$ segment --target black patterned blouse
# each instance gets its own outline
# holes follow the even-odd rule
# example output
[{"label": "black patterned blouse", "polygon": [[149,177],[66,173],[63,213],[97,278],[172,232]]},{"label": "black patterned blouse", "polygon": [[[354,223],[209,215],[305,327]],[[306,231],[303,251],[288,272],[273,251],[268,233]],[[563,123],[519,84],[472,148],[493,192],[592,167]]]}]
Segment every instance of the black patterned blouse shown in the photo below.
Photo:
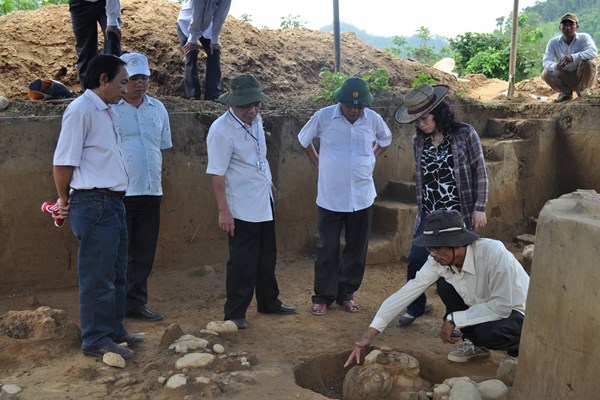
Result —
[{"label": "black patterned blouse", "polygon": [[434,211],[443,209],[461,211],[460,200],[458,193],[457,185],[453,169],[454,163],[451,148],[452,135],[444,135],[444,138],[437,148],[432,143],[430,135],[425,140],[421,162],[421,166],[423,177],[423,205],[422,212],[427,215]]}]

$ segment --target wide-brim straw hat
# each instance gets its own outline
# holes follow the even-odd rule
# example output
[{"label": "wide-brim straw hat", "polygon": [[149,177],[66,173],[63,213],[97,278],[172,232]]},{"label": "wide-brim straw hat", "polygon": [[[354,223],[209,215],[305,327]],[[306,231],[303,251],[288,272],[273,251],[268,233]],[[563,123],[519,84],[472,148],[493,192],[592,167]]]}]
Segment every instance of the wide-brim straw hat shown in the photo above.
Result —
[{"label": "wide-brim straw hat", "polygon": [[243,74],[233,78],[230,82],[230,90],[219,96],[218,100],[223,103],[232,106],[241,106],[259,102],[267,102],[271,100],[270,97],[264,94],[260,84],[252,74]]},{"label": "wide-brim straw hat", "polygon": [[462,214],[456,210],[439,210],[431,213],[426,218],[423,234],[413,239],[412,244],[416,246],[425,247],[460,247],[468,245],[479,238],[478,235],[466,229]]},{"label": "wide-brim straw hat", "polygon": [[449,89],[447,85],[433,85],[433,86],[425,84],[410,90],[404,97],[404,102],[397,110],[394,117],[397,122],[402,124],[413,122],[422,116],[428,113],[436,107],[444,98],[447,94]]}]

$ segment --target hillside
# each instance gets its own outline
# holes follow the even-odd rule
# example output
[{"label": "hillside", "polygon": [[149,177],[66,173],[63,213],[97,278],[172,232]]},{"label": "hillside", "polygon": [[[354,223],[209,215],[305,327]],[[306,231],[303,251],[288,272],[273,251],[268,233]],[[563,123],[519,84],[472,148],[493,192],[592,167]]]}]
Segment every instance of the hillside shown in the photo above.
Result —
[{"label": "hillside", "polygon": [[[333,34],[305,29],[274,30],[257,28],[229,16],[222,32],[222,70],[225,89],[230,78],[240,73],[253,73],[273,100],[267,107],[287,109],[316,107],[309,97],[319,91],[319,72],[324,68],[334,70]],[[0,17],[0,94],[17,102],[27,99],[27,85],[38,77],[58,79],[75,91],[79,90],[75,61],[74,39],[67,5],[51,5],[32,11],[19,11]],[[175,27],[179,6],[167,0],[122,0],[123,50],[145,53],[149,58],[152,72],[151,93],[160,97],[183,97],[182,57]],[[422,64],[399,59],[382,50],[371,47],[352,33],[341,33],[341,70],[347,74],[363,75],[376,66],[389,70],[392,93],[397,96],[409,89],[417,71],[431,74],[438,82],[448,84],[453,92],[482,101],[502,99],[498,95],[507,88],[506,82],[491,80],[478,76],[462,80]],[[543,86],[536,85],[535,94],[545,95]]]}]

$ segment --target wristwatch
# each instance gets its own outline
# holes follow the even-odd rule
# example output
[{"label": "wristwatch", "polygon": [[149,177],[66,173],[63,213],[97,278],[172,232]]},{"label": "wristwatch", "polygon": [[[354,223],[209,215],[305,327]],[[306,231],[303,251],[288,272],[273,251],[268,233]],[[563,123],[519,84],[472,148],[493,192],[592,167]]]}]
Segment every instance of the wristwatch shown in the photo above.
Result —
[{"label": "wristwatch", "polygon": [[447,321],[453,324],[454,326],[455,324],[453,317],[453,313],[448,313],[445,319]]}]

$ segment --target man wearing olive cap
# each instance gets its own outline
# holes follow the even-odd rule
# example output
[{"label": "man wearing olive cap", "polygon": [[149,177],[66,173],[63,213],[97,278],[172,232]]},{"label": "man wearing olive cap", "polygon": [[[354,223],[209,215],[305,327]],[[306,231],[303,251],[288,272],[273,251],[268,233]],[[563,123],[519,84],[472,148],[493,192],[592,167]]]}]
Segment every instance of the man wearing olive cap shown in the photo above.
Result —
[{"label": "man wearing olive cap", "polygon": [[591,36],[586,33],[577,33],[579,26],[578,17],[573,13],[566,13],[561,18],[559,28],[563,34],[551,39],[548,43],[543,59],[543,70],[542,78],[552,89],[560,93],[555,102],[561,102],[571,100],[573,90],[577,93],[578,97],[584,97],[589,95],[589,88],[593,87],[596,81],[597,69],[595,59],[598,55],[596,46]]},{"label": "man wearing olive cap", "polygon": [[[326,107],[316,112],[301,130],[298,137],[308,156],[318,170],[318,192],[317,196],[319,241],[317,245],[314,270],[314,289],[311,311],[316,316],[324,315],[331,304],[336,301],[347,312],[358,312],[360,307],[354,301],[353,296],[360,286],[364,273],[372,214],[372,205],[376,196],[373,174],[376,157],[384,153],[392,141],[391,132],[381,116],[368,107],[373,101],[367,82],[357,77],[350,77],[333,93],[338,104]],[[340,260],[340,235],[343,227],[345,232],[345,246]],[[319,153],[315,150],[313,139],[319,140]]]},{"label": "man wearing olive cap", "polygon": [[455,362],[464,362],[474,359],[489,358],[491,349],[507,351],[508,358],[517,358],[529,283],[529,277],[521,265],[500,241],[482,238],[466,229],[462,214],[455,210],[437,210],[427,216],[423,234],[413,239],[413,245],[426,247],[430,257],[413,279],[409,280],[403,287],[384,301],[364,335],[355,344],[354,350],[344,365],[349,366],[353,361],[360,362],[362,354],[370,345],[374,337],[385,329],[388,324],[409,304],[442,277],[444,284],[438,286],[438,292],[446,308],[440,339],[445,343],[455,343],[459,340],[451,336],[457,326],[463,334],[463,341],[459,348],[448,353],[448,360]]},{"label": "man wearing olive cap", "polygon": [[283,304],[278,298],[279,292],[275,271],[277,255],[273,208],[276,190],[273,184],[267,155],[265,134],[261,117],[259,113],[262,102],[267,102],[271,99],[263,93],[260,84],[253,75],[244,74],[231,79],[230,90],[219,97],[219,101],[230,106],[229,110],[219,117],[210,127],[207,139],[208,164],[206,173],[212,175],[212,183],[218,207],[218,227],[228,234],[229,254],[226,277],[226,303],[224,308],[225,320],[232,320],[239,329],[247,329],[246,312],[256,290],[257,312],[287,315],[296,313],[296,307]]}]

